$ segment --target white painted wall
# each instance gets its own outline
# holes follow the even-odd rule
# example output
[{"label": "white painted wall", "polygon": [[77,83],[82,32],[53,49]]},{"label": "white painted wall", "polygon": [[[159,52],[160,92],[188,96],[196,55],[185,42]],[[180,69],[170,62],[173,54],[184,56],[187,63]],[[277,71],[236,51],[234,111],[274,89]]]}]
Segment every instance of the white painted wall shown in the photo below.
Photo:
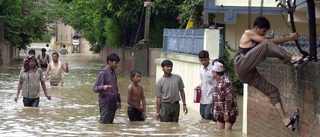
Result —
[{"label": "white painted wall", "polygon": [[[156,69],[156,80],[163,76],[163,70],[162,72],[161,62],[166,59],[172,60],[173,64],[173,69],[172,73],[177,74],[181,76],[185,86],[186,102],[188,108],[197,111],[199,111],[199,103],[195,103],[193,102],[194,92],[194,88],[200,84],[200,71],[203,66],[201,65],[199,61],[198,56],[194,55],[185,54],[171,53],[161,53],[161,58],[155,59]],[[219,57],[218,53],[219,51],[219,30],[215,30],[209,29],[205,31],[204,42],[204,49],[208,50],[211,60],[212,60]]]},{"label": "white painted wall", "polygon": [[[155,60],[156,66],[156,80],[157,80],[163,76],[163,70],[162,72],[161,62],[166,59],[172,60],[173,64],[173,69],[172,74],[177,74],[181,76],[185,86],[184,91],[185,91],[186,101],[187,107],[193,109],[197,111],[199,111],[199,103],[194,103],[193,101],[194,87],[198,86],[200,83],[200,70],[202,66],[199,62],[197,57],[195,56],[191,57],[184,57],[183,55],[173,54],[167,54],[163,53],[161,58]],[[179,103],[182,104],[182,103],[183,102]]]}]

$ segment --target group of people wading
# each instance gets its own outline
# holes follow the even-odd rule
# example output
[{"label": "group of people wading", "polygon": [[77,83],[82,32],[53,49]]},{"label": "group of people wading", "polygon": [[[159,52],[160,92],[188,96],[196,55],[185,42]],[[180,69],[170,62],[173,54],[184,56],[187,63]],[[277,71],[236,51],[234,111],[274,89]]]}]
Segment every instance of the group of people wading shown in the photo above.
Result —
[{"label": "group of people wading", "polygon": [[[293,33],[288,36],[274,39],[267,39],[264,37],[266,33],[270,28],[270,22],[264,17],[261,16],[256,18],[253,24],[254,28],[245,31],[240,40],[239,51],[234,59],[235,71],[240,81],[254,87],[270,98],[271,103],[277,111],[286,127],[295,129],[296,122],[300,114],[289,117],[285,113],[278,88],[273,85],[260,75],[255,67],[269,57],[280,59],[285,64],[290,63],[297,69],[307,62],[308,58],[293,55],[277,45],[289,41],[298,39],[298,33]],[[226,74],[223,60],[215,59],[211,65],[208,51],[203,50],[198,53],[199,62],[204,66],[200,71],[201,83],[197,88],[202,91],[200,103],[200,114],[203,119],[212,120],[217,123],[217,129],[224,129],[231,130],[239,114],[237,104],[236,95],[231,81]],[[22,89],[23,102],[25,106],[30,106],[37,107],[39,103],[40,82],[46,97],[50,100],[52,98],[48,95],[45,84],[42,71],[39,65],[47,70],[45,75],[51,86],[63,86],[62,71],[68,72],[68,63],[59,61],[59,53],[55,52],[52,53],[52,62],[49,62],[49,56],[45,53],[47,49],[43,49],[37,60],[34,53],[29,53],[24,62],[20,74],[17,94],[14,100],[17,101],[19,96],[20,90]],[[184,84],[182,79],[179,75],[171,73],[173,68],[173,62],[169,60],[163,60],[161,64],[163,75],[155,84],[154,94],[156,98],[155,118],[163,122],[179,122],[180,102],[181,100],[183,111],[186,115],[188,111],[184,89]],[[121,108],[121,101],[117,83],[117,78],[115,70],[118,66],[120,59],[117,54],[111,53],[106,57],[107,62],[106,67],[99,72],[98,76],[93,88],[93,91],[99,95],[100,117],[100,123],[107,124],[112,123],[115,116],[116,110]],[[128,116],[131,121],[144,121],[146,117],[146,104],[142,86],[138,84],[141,78],[141,72],[134,70],[130,75],[131,82],[128,87],[127,92]],[[48,77],[51,70],[51,79]]]},{"label": "group of people wading", "polygon": [[[23,102],[24,106],[29,107],[38,107],[40,100],[39,94],[40,96],[40,84],[44,92],[44,93],[48,100],[51,100],[51,96],[48,94],[45,82],[45,79],[50,80],[50,86],[63,86],[62,71],[68,73],[69,69],[68,68],[68,63],[65,63],[59,60],[59,52],[53,51],[51,55],[53,60],[50,63],[50,58],[48,54],[51,52],[51,49],[47,43],[46,48],[41,48],[41,52],[36,58],[36,54],[34,49],[29,50],[27,57],[23,61],[22,66],[19,77],[19,81],[17,89],[17,93],[14,99],[15,102],[17,102],[19,98],[20,92],[22,89]],[[45,69],[45,78],[42,69]]]}]

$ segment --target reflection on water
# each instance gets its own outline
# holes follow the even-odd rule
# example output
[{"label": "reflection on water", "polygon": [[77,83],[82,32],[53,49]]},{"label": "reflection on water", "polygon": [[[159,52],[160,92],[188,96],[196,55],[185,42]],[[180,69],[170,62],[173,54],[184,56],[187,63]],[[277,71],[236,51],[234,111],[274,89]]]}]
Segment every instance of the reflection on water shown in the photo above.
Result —
[{"label": "reflection on water", "polygon": [[[178,123],[163,123],[155,120],[155,98],[153,94],[153,88],[155,81],[155,77],[143,77],[140,83],[144,88],[147,105],[147,119],[143,122],[129,122],[126,112],[127,105],[126,102],[126,89],[130,82],[127,74],[121,73],[118,77],[118,81],[122,102],[122,109],[116,113],[114,124],[111,125],[99,124],[99,111],[97,94],[93,93],[93,88],[98,72],[105,66],[104,61],[100,60],[97,55],[70,54],[59,58],[62,60],[69,63],[69,73],[64,73],[64,86],[59,88],[50,86],[48,80],[46,83],[49,93],[52,97],[52,100],[47,100],[41,90],[39,108],[27,108],[23,107],[21,95],[17,104],[13,101],[18,83],[18,77],[22,60],[16,61],[7,66],[0,66],[0,132],[1,136],[214,136],[233,137],[246,136],[241,133],[242,128],[241,126],[242,116],[239,116],[231,132],[215,130],[216,125],[212,124],[207,121],[201,119],[199,113],[191,109],[187,115],[182,114]],[[240,109],[242,100],[240,96],[239,101]]]}]

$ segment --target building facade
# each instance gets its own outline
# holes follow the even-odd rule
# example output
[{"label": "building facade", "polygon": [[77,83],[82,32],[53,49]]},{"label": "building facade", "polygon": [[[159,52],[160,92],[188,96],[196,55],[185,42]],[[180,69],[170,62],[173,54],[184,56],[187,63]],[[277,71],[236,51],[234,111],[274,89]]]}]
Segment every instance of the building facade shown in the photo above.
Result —
[{"label": "building facade", "polygon": [[65,24],[58,21],[56,23],[51,25],[51,26],[54,30],[50,43],[51,47],[55,50],[59,50],[65,44],[68,51],[68,53],[75,53],[92,54],[92,52],[90,50],[90,43],[84,38],[82,36],[80,32],[74,29],[70,26]]}]

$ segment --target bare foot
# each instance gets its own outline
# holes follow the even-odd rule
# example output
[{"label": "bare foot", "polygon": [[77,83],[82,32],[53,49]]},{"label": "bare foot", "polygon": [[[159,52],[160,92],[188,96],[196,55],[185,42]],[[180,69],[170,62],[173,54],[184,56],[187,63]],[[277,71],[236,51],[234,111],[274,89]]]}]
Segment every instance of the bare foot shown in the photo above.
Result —
[{"label": "bare foot", "polygon": [[[283,120],[283,121],[286,127],[288,124],[289,122],[290,124],[290,118],[287,118]],[[292,125],[290,125],[286,128],[291,129],[292,127]]]},{"label": "bare foot", "polygon": [[308,57],[306,57],[302,59],[302,57],[300,56],[292,56],[291,61],[290,61],[293,65],[295,69],[296,67],[296,69],[301,67],[301,66],[307,62],[308,62]]},{"label": "bare foot", "polygon": [[[303,57],[299,56],[294,56],[296,55],[292,56],[291,61],[289,62],[293,63],[298,61]],[[308,59],[308,57],[306,57],[302,59],[304,60],[302,61],[307,61]]]},{"label": "bare foot", "polygon": [[303,57],[299,56],[292,56],[291,61],[289,62],[294,63],[296,62]]}]

